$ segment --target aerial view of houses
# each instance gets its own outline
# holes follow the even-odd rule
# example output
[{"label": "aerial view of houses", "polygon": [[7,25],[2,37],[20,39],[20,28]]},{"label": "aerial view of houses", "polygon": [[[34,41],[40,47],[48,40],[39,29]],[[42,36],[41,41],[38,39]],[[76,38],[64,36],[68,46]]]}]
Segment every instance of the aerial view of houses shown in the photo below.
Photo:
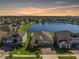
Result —
[{"label": "aerial view of houses", "polygon": [[[67,58],[76,59],[78,58],[79,50],[79,27],[78,23],[76,23],[77,20],[73,22],[72,21],[74,20],[69,20],[68,22],[68,19],[78,19],[79,17],[70,17],[72,16],[68,17],[66,15],[67,19],[67,21],[64,16],[60,17],[55,16],[49,17],[39,16],[35,17],[29,16],[13,16],[15,17],[8,16],[10,17],[5,16],[4,17],[0,17],[0,22],[1,20],[0,25],[0,50],[1,58],[10,59],[22,58],[25,59],[23,58],[33,59],[31,58],[38,59],[44,59],[48,58],[52,59],[53,58],[60,59],[64,58],[69,59]],[[65,21],[61,20],[62,21],[58,20],[56,20],[56,19],[60,18],[65,19]],[[55,17],[55,20],[49,21],[50,18],[54,19]],[[15,20],[12,19],[14,18]],[[35,19],[30,19],[33,18]],[[47,19],[47,17],[49,18]],[[43,20],[44,19],[46,20]],[[30,57],[27,57],[28,56]]]},{"label": "aerial view of houses", "polygon": [[79,0],[0,0],[0,59],[79,59]]}]

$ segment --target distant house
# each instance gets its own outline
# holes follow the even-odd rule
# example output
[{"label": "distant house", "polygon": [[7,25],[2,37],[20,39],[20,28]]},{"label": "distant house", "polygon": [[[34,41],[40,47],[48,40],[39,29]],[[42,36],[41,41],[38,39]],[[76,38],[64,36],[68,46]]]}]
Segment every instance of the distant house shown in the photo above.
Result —
[{"label": "distant house", "polygon": [[0,20],[0,25],[3,25],[4,23],[4,21]]},{"label": "distant house", "polygon": [[60,32],[55,32],[55,38],[54,38],[59,48],[75,48],[79,49],[79,33],[73,33],[69,31],[58,31]]},{"label": "distant house", "polygon": [[2,40],[6,35],[7,37],[7,32],[1,31],[0,32],[0,46],[2,42]]},{"label": "distant house", "polygon": [[17,29],[16,24],[9,24],[8,26],[11,32],[12,31],[16,31]]},{"label": "distant house", "polygon": [[10,30],[8,26],[9,25],[0,25],[0,31],[6,32],[10,32]]},{"label": "distant house", "polygon": [[26,23],[23,21],[21,21],[21,25],[24,25]]},{"label": "distant house", "polygon": [[53,44],[54,42],[52,38],[48,32],[34,32],[32,36],[32,39],[30,44],[32,45],[29,47],[33,48],[35,47],[46,48],[53,48]]}]

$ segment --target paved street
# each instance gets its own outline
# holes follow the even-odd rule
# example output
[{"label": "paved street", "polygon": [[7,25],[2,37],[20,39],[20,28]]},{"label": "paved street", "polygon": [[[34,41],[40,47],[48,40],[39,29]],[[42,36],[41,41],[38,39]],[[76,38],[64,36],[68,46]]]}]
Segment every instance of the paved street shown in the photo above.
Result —
[{"label": "paved street", "polygon": [[[44,58],[42,59],[58,59],[58,56],[76,56],[77,59],[79,59],[79,54],[70,54],[72,55],[68,54],[70,55],[66,54],[61,55],[59,54],[53,54],[51,55],[40,55]],[[36,57],[36,55],[12,55],[15,57]],[[6,56],[10,56],[7,54],[3,54],[1,55],[0,53],[0,59],[5,59]]]},{"label": "paved street", "polygon": [[[77,58],[78,59],[79,59],[79,54],[71,54],[73,55],[63,54],[64,55],[56,54],[58,55],[54,54],[55,55],[51,54],[53,55],[40,55],[44,58],[42,59],[53,59],[51,58],[56,59],[58,59],[58,56],[76,56]],[[12,55],[15,57],[37,57],[34,55]],[[10,55],[5,55],[8,56]]]}]

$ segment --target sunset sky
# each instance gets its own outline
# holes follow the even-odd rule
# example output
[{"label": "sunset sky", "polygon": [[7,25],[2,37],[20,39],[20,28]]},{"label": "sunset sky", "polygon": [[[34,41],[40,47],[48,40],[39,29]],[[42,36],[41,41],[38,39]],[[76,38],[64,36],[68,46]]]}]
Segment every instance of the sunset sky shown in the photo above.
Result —
[{"label": "sunset sky", "polygon": [[0,0],[0,16],[7,16],[5,15],[14,16],[19,16],[23,15],[30,16],[79,16],[79,0]]}]

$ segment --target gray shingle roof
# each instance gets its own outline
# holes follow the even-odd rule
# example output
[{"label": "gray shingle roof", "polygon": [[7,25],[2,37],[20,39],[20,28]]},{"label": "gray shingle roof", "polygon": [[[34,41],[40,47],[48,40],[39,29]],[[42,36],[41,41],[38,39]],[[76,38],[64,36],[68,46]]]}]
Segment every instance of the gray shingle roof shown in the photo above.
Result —
[{"label": "gray shingle roof", "polygon": [[9,25],[0,25],[0,31],[3,31],[10,32],[10,30],[8,26]]},{"label": "gray shingle roof", "polygon": [[37,40],[39,44],[48,43],[53,43],[53,39],[50,37],[51,36],[46,33],[48,32],[34,32],[32,37],[31,44],[35,43],[36,39]]},{"label": "gray shingle roof", "polygon": [[[71,35],[75,34],[74,35],[77,33],[73,33],[69,31],[58,31],[60,32],[55,32],[55,39],[58,41],[65,40],[72,43],[79,43],[79,36],[75,37]],[[79,35],[78,32],[77,35]]]}]

